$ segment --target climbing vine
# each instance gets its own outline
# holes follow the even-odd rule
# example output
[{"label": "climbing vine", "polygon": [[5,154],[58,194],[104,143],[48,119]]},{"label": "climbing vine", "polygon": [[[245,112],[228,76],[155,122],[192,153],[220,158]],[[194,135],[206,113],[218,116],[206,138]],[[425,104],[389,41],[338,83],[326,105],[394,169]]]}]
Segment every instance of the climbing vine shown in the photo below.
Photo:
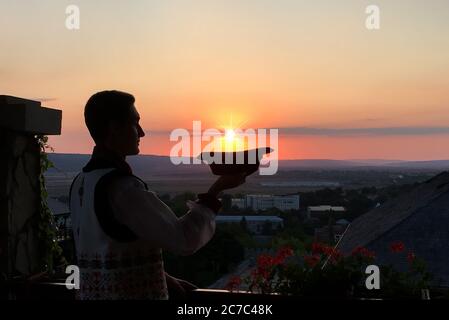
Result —
[{"label": "climbing vine", "polygon": [[57,241],[56,227],[55,225],[53,216],[47,204],[47,199],[48,195],[46,187],[45,172],[54,166],[48,157],[47,150],[55,151],[48,143],[48,136],[38,135],[36,137],[40,150],[40,173],[39,177],[40,185],[40,210],[38,230],[39,230],[38,234],[40,243],[41,256],[41,261],[40,261],[42,270],[51,273],[54,271],[57,264],[66,262],[62,254],[62,250]]}]

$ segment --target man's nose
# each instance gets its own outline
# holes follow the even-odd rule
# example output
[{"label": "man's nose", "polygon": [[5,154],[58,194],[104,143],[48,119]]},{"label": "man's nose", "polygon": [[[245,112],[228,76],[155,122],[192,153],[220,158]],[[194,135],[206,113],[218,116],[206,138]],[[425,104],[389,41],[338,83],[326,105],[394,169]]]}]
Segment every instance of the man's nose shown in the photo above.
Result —
[{"label": "man's nose", "polygon": [[144,137],[145,135],[145,133],[140,125],[139,125],[138,129],[139,133],[139,137]]}]

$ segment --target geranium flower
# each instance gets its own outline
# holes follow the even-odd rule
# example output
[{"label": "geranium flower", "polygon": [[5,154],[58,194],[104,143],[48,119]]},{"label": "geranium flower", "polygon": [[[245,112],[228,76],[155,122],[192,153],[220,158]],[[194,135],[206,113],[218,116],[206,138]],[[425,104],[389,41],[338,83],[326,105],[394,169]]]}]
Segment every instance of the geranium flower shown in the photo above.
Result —
[{"label": "geranium flower", "polygon": [[339,250],[338,249],[334,249],[329,255],[330,257],[332,262],[336,262],[342,258],[343,256]]},{"label": "geranium flower", "polygon": [[257,266],[261,268],[268,268],[273,266],[274,264],[274,259],[272,256],[265,254],[263,254],[259,256],[257,260]]},{"label": "geranium flower", "polygon": [[310,268],[314,268],[319,262],[320,261],[320,257],[317,255],[305,255],[304,257],[304,261]]},{"label": "geranium flower", "polygon": [[311,247],[312,254],[319,254],[323,253],[324,249],[324,245],[320,243],[314,242]]},{"label": "geranium flower", "polygon": [[398,253],[404,251],[405,247],[404,243],[399,241],[397,242],[395,242],[390,245],[390,250],[394,253]]},{"label": "geranium flower", "polygon": [[277,256],[285,258],[293,255],[294,253],[293,249],[289,246],[285,246],[285,247],[280,248],[277,254]]},{"label": "geranium flower", "polygon": [[357,255],[362,257],[371,258],[369,259],[375,258],[375,253],[372,251],[371,251],[364,247],[358,246],[352,252],[352,256],[357,256]]},{"label": "geranium flower", "polygon": [[284,247],[282,247],[277,253],[277,254],[273,259],[273,264],[275,265],[279,265],[284,263],[285,259],[293,255],[293,253],[294,253],[292,248],[288,246]]}]

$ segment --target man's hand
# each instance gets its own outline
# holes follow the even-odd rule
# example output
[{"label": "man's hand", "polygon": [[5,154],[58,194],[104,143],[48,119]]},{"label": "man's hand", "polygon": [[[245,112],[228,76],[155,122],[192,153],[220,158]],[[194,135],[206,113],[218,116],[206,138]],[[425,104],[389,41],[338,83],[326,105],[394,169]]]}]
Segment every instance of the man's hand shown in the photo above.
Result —
[{"label": "man's hand", "polygon": [[244,183],[247,175],[246,173],[241,173],[243,174],[232,175],[228,175],[220,176],[216,181],[210,188],[208,192],[210,194],[214,196],[216,196],[222,191],[228,189],[235,188]]}]

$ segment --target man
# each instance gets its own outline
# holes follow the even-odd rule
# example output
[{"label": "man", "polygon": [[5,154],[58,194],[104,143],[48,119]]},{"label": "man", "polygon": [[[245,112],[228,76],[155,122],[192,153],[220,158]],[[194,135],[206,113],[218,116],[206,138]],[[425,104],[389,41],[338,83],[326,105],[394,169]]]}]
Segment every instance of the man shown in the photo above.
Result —
[{"label": "man", "polygon": [[216,197],[221,191],[238,186],[244,182],[246,176],[222,176],[211,186],[207,193],[198,195],[198,201],[188,203],[189,211],[179,219],[154,193],[149,190],[144,182],[135,176],[125,160],[127,155],[138,155],[140,140],[145,134],[139,123],[140,117],[134,105],[135,100],[133,96],[127,93],[116,91],[105,91],[94,94],[88,101],[85,108],[85,122],[95,144],[91,159],[78,176],[73,181],[70,192],[70,204],[75,245],[80,273],[80,289],[77,293],[78,299],[168,299],[169,294],[173,297],[183,297],[186,291],[196,288],[186,281],[174,278],[165,273],[161,254],[163,249],[177,254],[190,255],[206,244],[212,237],[215,231],[215,215],[222,205]]}]

